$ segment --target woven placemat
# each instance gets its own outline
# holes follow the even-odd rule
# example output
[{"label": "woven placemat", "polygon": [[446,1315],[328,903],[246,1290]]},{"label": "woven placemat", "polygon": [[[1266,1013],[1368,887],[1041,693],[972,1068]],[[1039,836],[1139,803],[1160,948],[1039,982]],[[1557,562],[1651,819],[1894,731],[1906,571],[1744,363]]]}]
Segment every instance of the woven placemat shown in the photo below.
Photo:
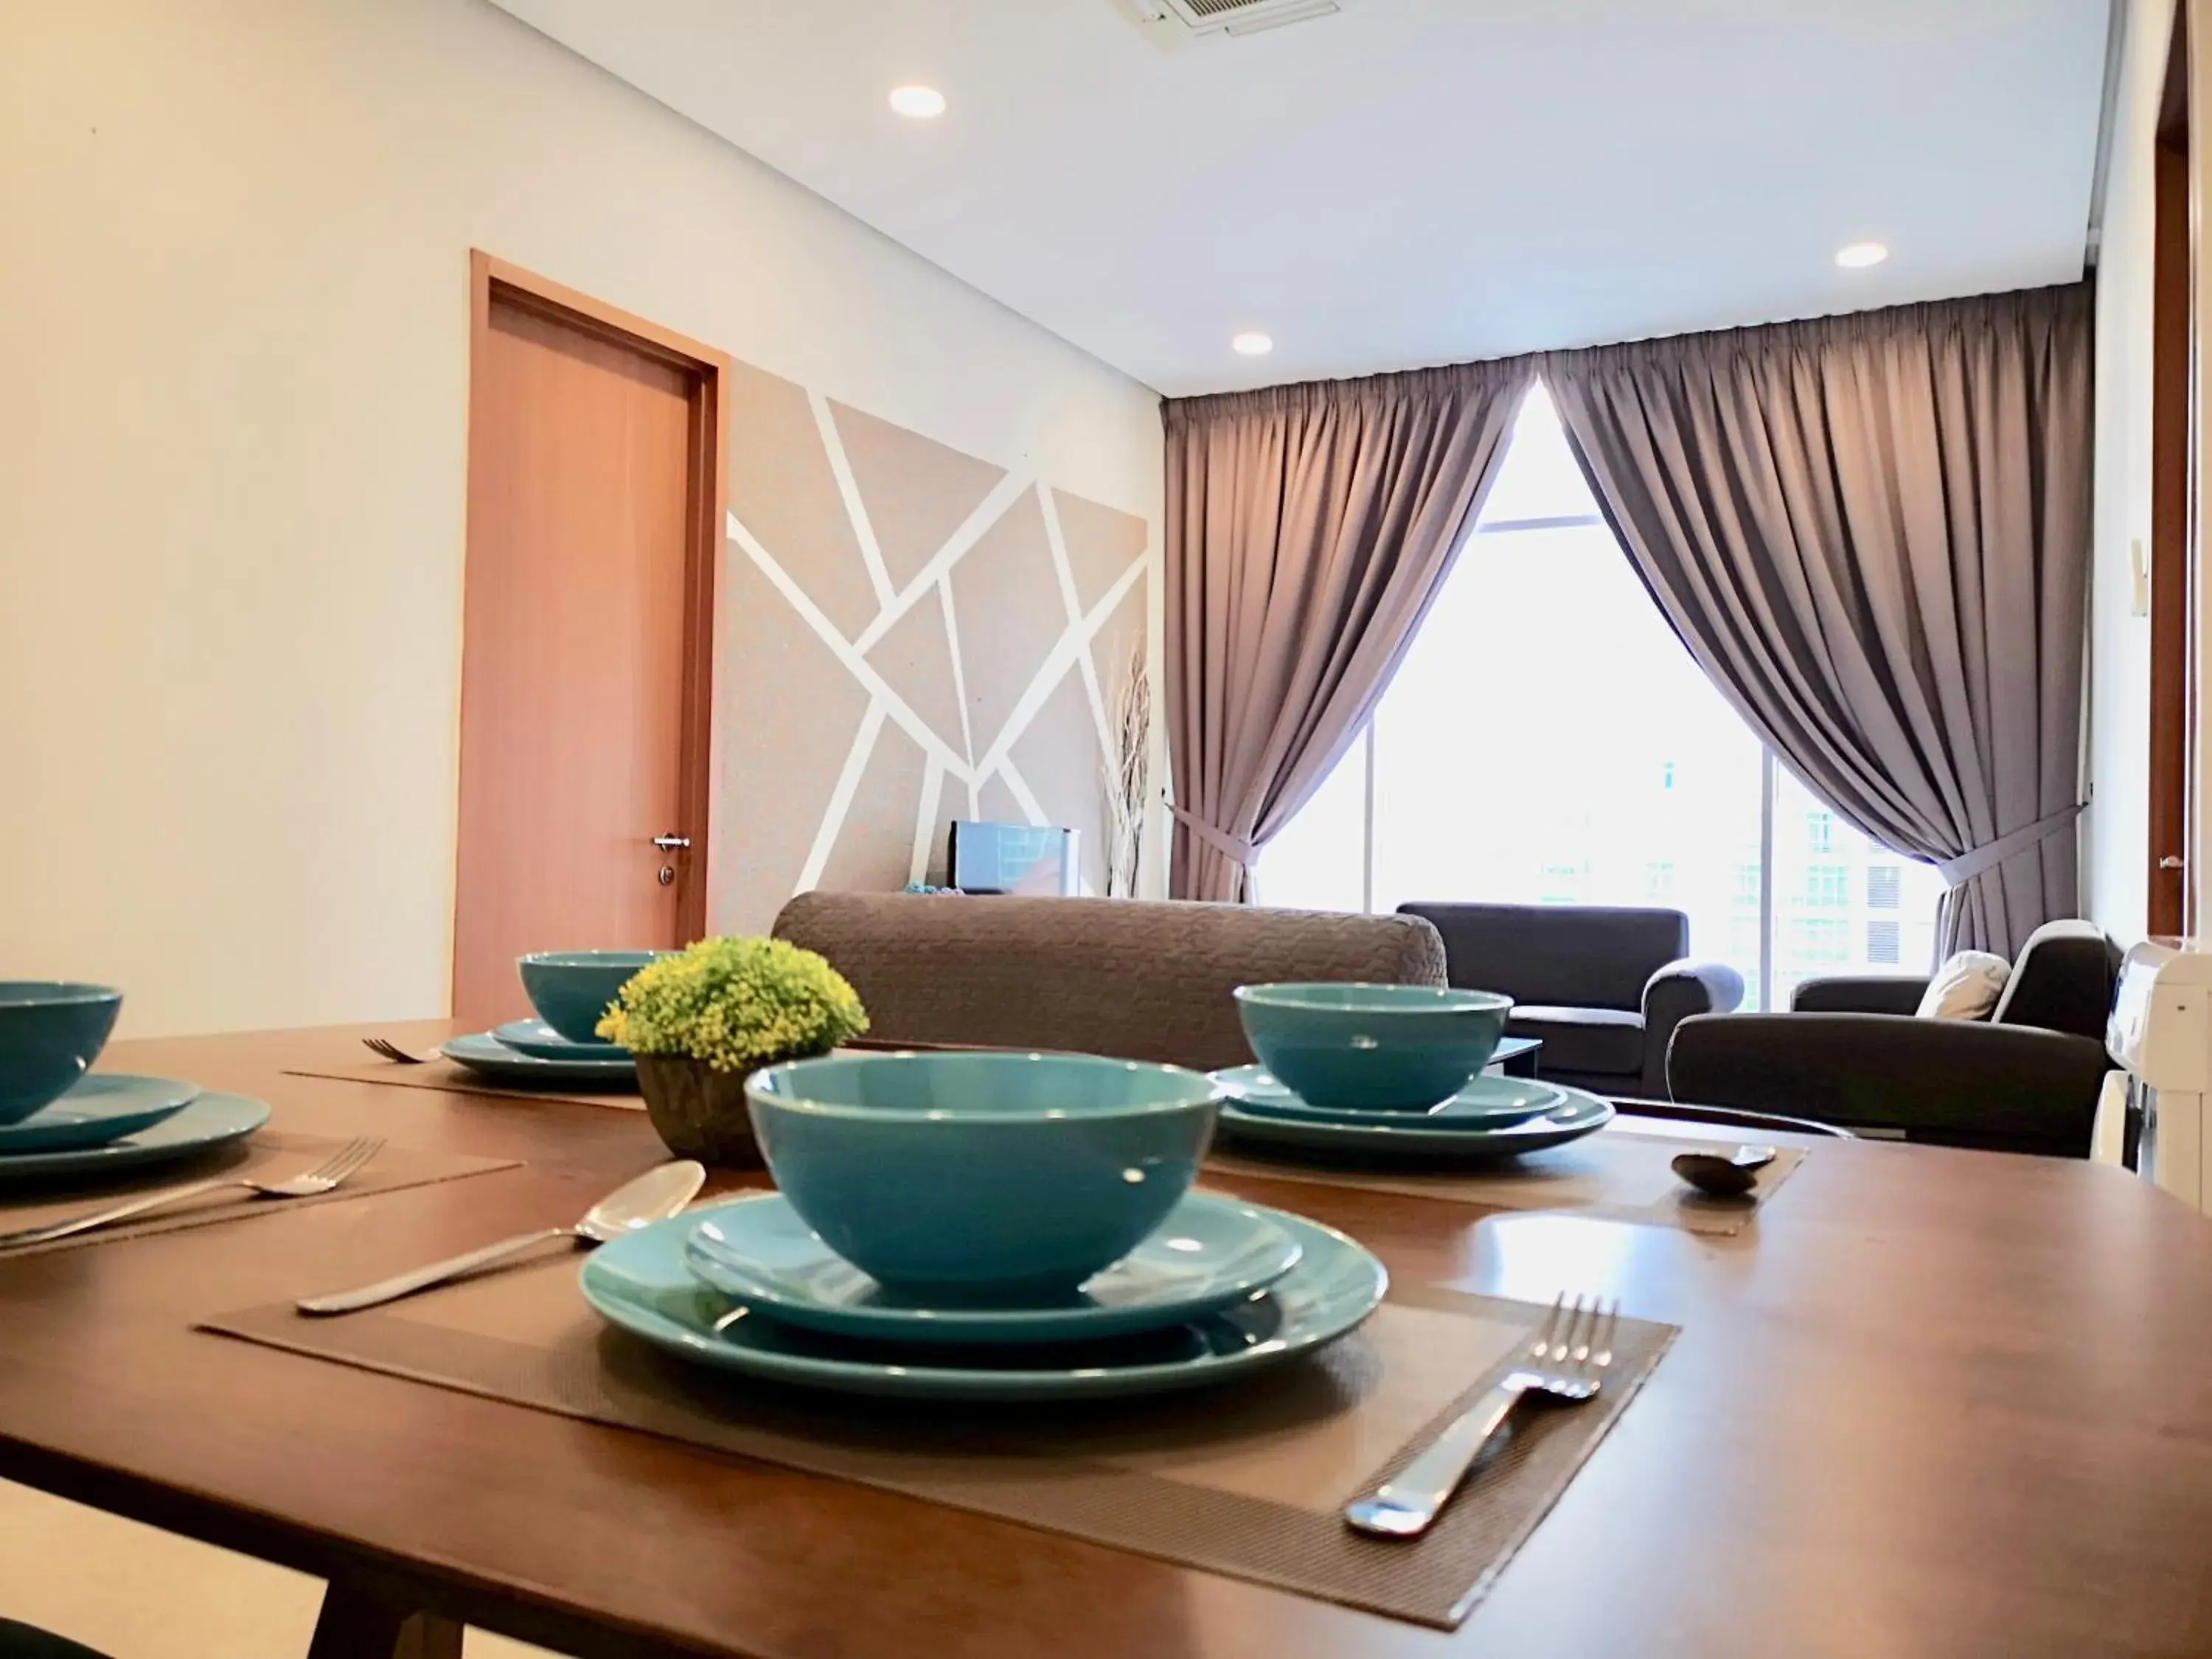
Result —
[{"label": "woven placemat", "polygon": [[685,1364],[599,1322],[577,1293],[574,1261],[555,1260],[343,1318],[310,1320],[283,1304],[219,1316],[201,1328],[233,1337],[888,1490],[1442,1629],[1462,1621],[1628,1405],[1677,1333],[1668,1325],[1624,1320],[1613,1369],[1598,1400],[1571,1409],[1524,1408],[1506,1441],[1428,1534],[1413,1542],[1379,1541],[1346,1528],[1341,1506],[1387,1477],[1511,1364],[1548,1309],[1431,1287],[1401,1287],[1362,1330],[1319,1355],[1206,1391],[1133,1401],[977,1407],[810,1393]]},{"label": "woven placemat", "polygon": [[[281,1181],[313,1170],[346,1145],[344,1139],[265,1129],[240,1143],[203,1157],[134,1170],[125,1177],[41,1184],[34,1189],[0,1188],[0,1234],[48,1224],[133,1195],[208,1180],[249,1176]],[[517,1161],[387,1146],[337,1188],[326,1194],[276,1201],[236,1188],[205,1194],[122,1223],[44,1243],[0,1249],[0,1259],[85,1247],[288,1210],[298,1206],[343,1201],[521,1166]]]},{"label": "woven placemat", "polygon": [[473,1094],[518,1101],[558,1102],[641,1111],[646,1109],[634,1083],[620,1091],[595,1091],[572,1085],[508,1084],[439,1058],[412,1065],[371,1058],[356,1064],[323,1064],[284,1068],[287,1075]]},{"label": "woven placemat", "polygon": [[1604,1218],[1674,1227],[1701,1235],[1730,1237],[1741,1231],[1808,1155],[1802,1150],[1784,1148],[1762,1170],[1751,1193],[1739,1199],[1713,1199],[1691,1189],[1671,1169],[1671,1160],[1685,1151],[1729,1152],[1739,1141],[1643,1135],[1609,1126],[1580,1140],[1496,1164],[1439,1168],[1402,1158],[1388,1163],[1336,1159],[1303,1149],[1260,1145],[1224,1133],[1206,1164],[1212,1173],[1298,1181],[1454,1201],[1491,1209],[1563,1211]]},{"label": "woven placemat", "polygon": [[[646,1109],[635,1082],[617,1090],[596,1091],[578,1086],[501,1080],[438,1056],[411,1064],[374,1058],[355,1059],[362,1051],[356,1048],[344,1060],[313,1060],[285,1069],[290,1075],[469,1093],[516,1101],[550,1101],[636,1110]],[[876,1042],[862,1037],[838,1049],[839,1054],[883,1051],[969,1052],[956,1045]],[[418,1042],[402,1045],[414,1052],[431,1045]]]}]

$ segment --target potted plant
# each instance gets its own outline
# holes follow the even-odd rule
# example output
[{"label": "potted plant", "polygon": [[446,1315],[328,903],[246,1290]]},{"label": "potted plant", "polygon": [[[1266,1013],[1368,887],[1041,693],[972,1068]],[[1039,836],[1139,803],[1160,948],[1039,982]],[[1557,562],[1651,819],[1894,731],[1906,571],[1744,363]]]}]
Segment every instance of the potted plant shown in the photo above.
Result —
[{"label": "potted plant", "polygon": [[709,939],[649,963],[625,983],[597,1027],[599,1035],[632,1051],[651,1122],[672,1152],[716,1165],[756,1167],[762,1162],[751,1130],[743,1086],[750,1073],[771,1064],[824,1054],[868,1028],[867,1016],[852,987],[822,956],[783,940],[763,938]]}]

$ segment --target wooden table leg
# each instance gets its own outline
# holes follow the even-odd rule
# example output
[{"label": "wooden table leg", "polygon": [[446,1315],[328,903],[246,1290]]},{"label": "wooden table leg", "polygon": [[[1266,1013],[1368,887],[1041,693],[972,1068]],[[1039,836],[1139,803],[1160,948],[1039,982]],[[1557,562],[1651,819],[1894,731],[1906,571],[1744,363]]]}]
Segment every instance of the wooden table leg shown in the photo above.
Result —
[{"label": "wooden table leg", "polygon": [[307,1659],[462,1659],[462,1626],[441,1615],[404,1606],[363,1585],[335,1578],[326,1590]]}]

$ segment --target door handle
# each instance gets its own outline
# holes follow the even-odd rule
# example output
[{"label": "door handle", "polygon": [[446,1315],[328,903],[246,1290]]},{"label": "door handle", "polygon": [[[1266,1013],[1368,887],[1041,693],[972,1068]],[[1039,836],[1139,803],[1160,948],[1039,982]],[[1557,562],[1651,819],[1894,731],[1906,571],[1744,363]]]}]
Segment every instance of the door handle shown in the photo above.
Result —
[{"label": "door handle", "polygon": [[2185,860],[2180,856],[2169,854],[2160,859],[2158,866],[2160,870],[2179,871],[2185,868]]},{"label": "door handle", "polygon": [[691,839],[688,836],[671,834],[663,834],[652,838],[652,845],[661,851],[688,850],[691,846]]}]

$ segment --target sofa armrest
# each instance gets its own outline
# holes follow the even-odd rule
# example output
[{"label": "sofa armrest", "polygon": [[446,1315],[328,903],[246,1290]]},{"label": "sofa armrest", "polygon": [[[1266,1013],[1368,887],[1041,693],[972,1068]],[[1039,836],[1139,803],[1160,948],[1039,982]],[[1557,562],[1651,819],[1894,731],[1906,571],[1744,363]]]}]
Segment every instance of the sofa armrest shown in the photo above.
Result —
[{"label": "sofa armrest", "polygon": [[1692,1017],[1676,1028],[1667,1062],[1672,1098],[1806,1116],[1852,1128],[1902,1130],[1910,1139],[1954,1146],[2078,1158],[2087,1156],[2100,1090],[2111,1062],[2095,1040],[2037,1029],[1888,1015],[1785,1013]]},{"label": "sofa armrest", "polygon": [[1654,973],[1645,984],[1642,1003],[1645,1043],[1641,1088],[1649,1097],[1666,1097],[1666,1058],[1673,1033],[1682,1019],[1698,1015],[1729,1013],[1740,1006],[1745,986],[1740,971],[1726,964],[1683,959],[1669,963]]},{"label": "sofa armrest", "polygon": [[1841,975],[1807,979],[1797,987],[1790,1000],[1793,1012],[1915,1015],[1931,979],[1929,975]]}]

